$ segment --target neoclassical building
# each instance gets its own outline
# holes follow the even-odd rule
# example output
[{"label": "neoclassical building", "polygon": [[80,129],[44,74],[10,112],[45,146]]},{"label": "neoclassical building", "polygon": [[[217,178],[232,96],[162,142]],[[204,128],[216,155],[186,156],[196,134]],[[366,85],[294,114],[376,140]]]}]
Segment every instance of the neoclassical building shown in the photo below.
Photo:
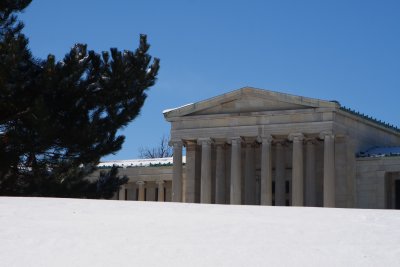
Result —
[{"label": "neoclassical building", "polygon": [[[343,107],[336,101],[328,101],[246,87],[213,98],[164,111],[165,119],[171,123],[171,143],[173,154],[172,166],[152,167],[125,166],[123,173],[130,177],[130,182],[120,191],[118,198],[123,199],[228,204],[365,208],[400,208],[400,129],[381,122]],[[130,191],[132,196],[128,197]]]}]

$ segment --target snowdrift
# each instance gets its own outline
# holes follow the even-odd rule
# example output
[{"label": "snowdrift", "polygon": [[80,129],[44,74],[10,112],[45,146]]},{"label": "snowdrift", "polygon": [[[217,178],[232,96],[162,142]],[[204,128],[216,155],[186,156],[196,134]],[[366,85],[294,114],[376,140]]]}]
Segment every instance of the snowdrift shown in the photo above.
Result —
[{"label": "snowdrift", "polygon": [[392,210],[371,210],[276,207],[214,205],[119,201],[38,198],[12,198],[2,197],[0,201],[0,266],[217,266],[400,266],[400,212]]}]

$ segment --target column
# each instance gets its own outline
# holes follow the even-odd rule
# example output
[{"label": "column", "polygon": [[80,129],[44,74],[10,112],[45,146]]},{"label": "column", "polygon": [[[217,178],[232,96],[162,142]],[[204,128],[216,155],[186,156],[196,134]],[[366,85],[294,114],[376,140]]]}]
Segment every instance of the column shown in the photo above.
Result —
[{"label": "column", "polygon": [[231,169],[230,200],[230,204],[239,205],[241,204],[241,150],[241,146],[242,140],[239,136],[230,140],[231,144]]},{"label": "column", "polygon": [[255,191],[256,187],[255,174],[255,169],[254,148],[254,140],[246,142],[245,159],[245,178],[244,183],[245,195],[245,199],[244,203],[247,205],[254,205],[255,203]]},{"label": "column", "polygon": [[303,142],[304,136],[300,133],[289,134],[289,140],[293,141],[293,145],[292,180],[292,206],[304,206],[304,193],[303,160]]},{"label": "column", "polygon": [[196,145],[196,152],[195,167],[196,165],[195,172],[195,203],[200,203],[200,196],[201,178],[201,155],[202,153],[201,146]]},{"label": "column", "polygon": [[190,203],[194,203],[195,201],[195,187],[196,165],[196,150],[197,142],[193,141],[186,141],[186,177],[183,183],[183,202]]},{"label": "column", "polygon": [[118,195],[119,200],[125,200],[125,191],[126,187],[123,185],[121,185],[119,190]]},{"label": "column", "polygon": [[172,202],[181,202],[182,200],[182,141],[180,140],[170,141],[173,147],[173,169],[172,188]]},{"label": "column", "polygon": [[215,192],[216,200],[216,204],[225,204],[226,202],[226,182],[225,161],[225,144],[221,143],[217,143],[216,146],[216,187]]},{"label": "column", "polygon": [[270,136],[259,137],[258,141],[262,143],[261,156],[261,174],[260,178],[261,188],[261,202],[260,200],[261,205],[272,205],[272,174],[271,149],[271,145],[272,137]]},{"label": "column", "polygon": [[165,199],[164,192],[164,181],[162,180],[158,180],[159,181],[156,181],[157,186],[158,184],[158,202],[164,202],[164,197]]},{"label": "column", "polygon": [[324,132],[320,134],[320,138],[324,139],[324,168],[323,191],[323,195],[324,207],[335,207],[335,158],[334,160],[335,147],[334,136],[332,132]]},{"label": "column", "polygon": [[145,185],[144,181],[139,181],[135,183],[138,185],[138,200],[141,201],[145,201],[145,189],[144,185]]},{"label": "column", "polygon": [[276,171],[275,178],[275,206],[285,206],[286,204],[286,191],[285,184],[286,180],[285,173],[285,154],[284,141],[280,141],[276,143],[276,156],[275,173]]},{"label": "column", "polygon": [[306,142],[306,167],[305,188],[305,200],[306,206],[313,207],[317,206],[316,205],[316,189],[315,168],[315,140],[313,139],[308,139]]},{"label": "column", "polygon": [[202,149],[201,168],[201,174],[200,197],[200,203],[211,203],[211,196],[212,196],[211,192],[212,188],[211,177],[211,148],[212,140],[209,138],[202,138],[198,140],[198,144],[201,145]]}]

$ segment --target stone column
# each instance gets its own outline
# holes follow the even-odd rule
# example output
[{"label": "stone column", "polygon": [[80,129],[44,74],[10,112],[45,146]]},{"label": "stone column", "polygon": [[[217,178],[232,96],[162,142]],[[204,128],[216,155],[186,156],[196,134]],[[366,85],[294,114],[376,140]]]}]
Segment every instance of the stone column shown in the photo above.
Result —
[{"label": "stone column", "polygon": [[225,161],[225,144],[219,143],[216,146],[216,190],[215,192],[216,204],[226,204],[226,182]]},{"label": "stone column", "polygon": [[162,180],[158,180],[159,181],[156,181],[157,186],[158,184],[158,202],[164,202],[164,197],[165,199],[164,192],[164,181]]},{"label": "stone column", "polygon": [[272,205],[272,174],[271,149],[271,145],[272,137],[270,136],[259,137],[258,142],[262,143],[261,156],[261,175],[260,179],[261,187],[260,193],[261,197],[260,205]]},{"label": "stone column", "polygon": [[120,189],[118,195],[119,200],[125,200],[125,191],[126,187],[122,185],[121,187],[120,185]]},{"label": "stone column", "polygon": [[202,149],[201,168],[201,176],[200,197],[200,203],[211,203],[212,189],[211,174],[211,148],[212,140],[209,138],[202,138],[198,140],[198,144],[201,145]]},{"label": "stone column", "polygon": [[239,205],[241,204],[241,175],[241,146],[242,140],[239,136],[230,140],[231,144],[231,163],[230,196],[230,204]]},{"label": "stone column", "polygon": [[245,159],[245,179],[244,181],[245,199],[244,203],[247,205],[254,205],[255,203],[255,191],[256,187],[255,174],[254,143],[254,140],[246,142]]},{"label": "stone column", "polygon": [[196,150],[197,142],[193,141],[186,141],[186,177],[183,183],[183,202],[190,203],[194,203],[195,201],[195,188],[196,166]]},{"label": "stone column", "polygon": [[300,133],[289,134],[289,140],[293,141],[293,151],[292,174],[292,206],[304,206],[304,193],[303,160],[303,142],[304,136]]},{"label": "stone column", "polygon": [[145,201],[145,189],[144,185],[145,185],[144,181],[139,181],[135,183],[138,185],[138,200],[141,201]]},{"label": "stone column", "polygon": [[173,148],[173,169],[172,188],[172,202],[181,202],[182,200],[182,141],[180,140],[174,140],[176,141],[171,141],[170,144],[172,144]]},{"label": "stone column", "polygon": [[316,187],[315,170],[316,166],[315,161],[316,161],[315,154],[315,140],[309,138],[306,142],[306,167],[305,188],[305,200],[306,206],[313,207],[317,206],[316,205]]},{"label": "stone column", "polygon": [[285,167],[285,154],[284,141],[280,141],[276,143],[276,154],[275,175],[275,206],[285,206],[286,204],[286,189],[285,182],[286,184]]},{"label": "stone column", "polygon": [[320,135],[321,138],[324,139],[324,170],[323,193],[324,207],[335,207],[335,158],[334,160],[335,152],[335,147],[334,134],[331,132],[322,132]]}]

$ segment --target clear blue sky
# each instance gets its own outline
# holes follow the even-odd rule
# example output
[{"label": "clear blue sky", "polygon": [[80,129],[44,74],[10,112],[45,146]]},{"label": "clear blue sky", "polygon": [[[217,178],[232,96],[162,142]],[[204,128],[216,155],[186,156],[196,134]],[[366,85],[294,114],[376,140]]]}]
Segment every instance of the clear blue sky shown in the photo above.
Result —
[{"label": "clear blue sky", "polygon": [[153,146],[163,134],[169,134],[169,124],[163,119],[162,110],[205,99],[245,86],[250,86],[327,100],[337,100],[342,104],[400,127],[400,1],[335,0],[329,1],[280,1],[176,1],[70,0],[66,1],[34,0],[21,17],[27,26],[24,31],[30,39],[30,47],[34,55],[42,58],[51,52],[60,60],[75,42],[87,43],[89,48],[98,51],[107,50],[111,47],[134,50],[138,45],[140,32],[147,34],[151,47],[150,54],[161,58],[161,67],[157,83],[151,90],[139,117],[121,132],[127,137],[123,147],[116,155],[106,156],[106,160],[136,158],[140,146]]}]

